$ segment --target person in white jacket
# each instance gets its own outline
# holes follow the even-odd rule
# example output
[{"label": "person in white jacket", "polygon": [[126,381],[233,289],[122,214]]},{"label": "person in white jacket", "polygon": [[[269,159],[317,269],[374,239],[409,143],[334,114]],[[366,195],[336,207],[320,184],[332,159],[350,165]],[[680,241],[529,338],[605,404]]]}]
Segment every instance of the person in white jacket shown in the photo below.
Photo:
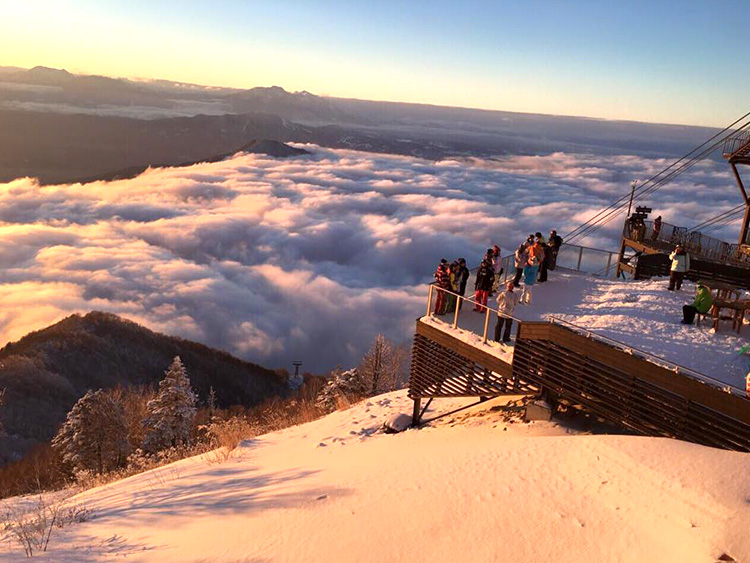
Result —
[{"label": "person in white jacket", "polygon": [[685,274],[690,270],[690,256],[681,245],[677,245],[674,251],[669,256],[671,261],[670,274],[670,279],[668,289],[669,291],[680,290]]},{"label": "person in white jacket", "polygon": [[499,294],[497,299],[498,303],[498,317],[494,332],[494,340],[501,343],[501,333],[505,328],[502,337],[502,342],[506,343],[510,342],[510,336],[512,324],[512,316],[515,308],[519,301],[519,296],[514,291],[515,287],[512,281],[506,284],[506,291]]}]

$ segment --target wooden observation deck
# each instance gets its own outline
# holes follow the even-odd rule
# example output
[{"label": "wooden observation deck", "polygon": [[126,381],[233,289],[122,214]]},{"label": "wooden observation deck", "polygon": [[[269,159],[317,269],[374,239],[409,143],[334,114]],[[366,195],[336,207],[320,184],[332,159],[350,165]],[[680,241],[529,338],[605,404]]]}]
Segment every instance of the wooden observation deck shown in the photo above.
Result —
[{"label": "wooden observation deck", "polygon": [[527,395],[544,396],[547,400],[590,413],[631,432],[652,436],[676,438],[714,447],[750,452],[750,401],[740,391],[700,377],[686,369],[661,365],[658,360],[589,333],[554,322],[522,322],[517,325],[517,335],[512,356],[503,358],[488,352],[481,346],[464,342],[446,323],[441,327],[419,318],[413,343],[409,393],[414,402],[414,424],[419,425],[428,406],[435,399],[450,397],[479,397],[484,399],[506,395]]},{"label": "wooden observation deck", "polygon": [[626,221],[623,231],[618,269],[632,275],[634,279],[646,279],[657,276],[668,276],[671,263],[668,256],[679,243],[690,255],[690,269],[685,277],[694,281],[703,280],[715,280],[750,289],[750,255],[743,250],[743,245],[729,243],[686,228],[663,223],[658,231],[654,230],[652,221],[647,220],[635,227]]}]

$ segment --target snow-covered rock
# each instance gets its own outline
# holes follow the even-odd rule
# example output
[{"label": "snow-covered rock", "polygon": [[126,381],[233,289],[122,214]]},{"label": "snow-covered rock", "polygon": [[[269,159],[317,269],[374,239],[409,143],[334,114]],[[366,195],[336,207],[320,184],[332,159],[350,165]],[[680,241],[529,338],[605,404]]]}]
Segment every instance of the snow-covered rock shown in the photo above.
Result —
[{"label": "snow-covered rock", "polygon": [[412,421],[412,417],[407,414],[399,413],[388,418],[384,424],[384,431],[387,433],[396,433],[404,431],[411,426]]}]

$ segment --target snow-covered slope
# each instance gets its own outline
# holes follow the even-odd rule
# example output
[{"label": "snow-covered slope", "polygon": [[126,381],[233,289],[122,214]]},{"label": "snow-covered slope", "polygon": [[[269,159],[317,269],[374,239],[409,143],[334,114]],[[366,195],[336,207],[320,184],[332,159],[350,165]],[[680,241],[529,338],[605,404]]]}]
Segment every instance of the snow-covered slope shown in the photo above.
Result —
[{"label": "snow-covered slope", "polygon": [[[557,270],[550,273],[549,282],[534,285],[531,305],[518,305],[514,315],[522,320],[544,320],[554,317],[587,329],[596,334],[606,337],[696,371],[717,380],[741,389],[745,387],[745,376],[750,369],[750,358],[738,354],[739,349],[750,340],[750,327],[745,326],[739,336],[732,330],[730,321],[722,321],[717,332],[712,331],[710,320],[706,320],[701,327],[681,325],[682,306],[693,302],[695,295],[695,284],[685,281],[681,291],[667,291],[668,279],[656,279],[649,281],[629,281],[598,278],[588,275]],[[473,312],[470,307],[463,307],[458,327],[481,336],[485,316]],[[510,362],[512,357],[510,349],[496,351]],[[478,345],[479,339],[466,334],[464,338]],[[452,323],[452,314],[439,318],[445,323]],[[491,319],[490,332],[491,339],[495,321]],[[446,324],[433,323],[445,330]],[[496,303],[491,301],[490,306],[496,307]]]},{"label": "snow-covered slope", "polygon": [[[390,436],[376,431],[386,417],[411,407],[404,390],[379,397],[311,423],[260,437],[244,444],[227,463],[216,465],[199,456],[84,493],[75,499],[94,511],[92,520],[56,531],[46,560],[107,561],[126,556],[126,561],[262,561],[285,562],[501,561],[610,562],[713,562],[725,552],[741,562],[750,559],[750,481],[750,456],[671,440],[628,436],[576,435],[554,422],[525,424],[509,417],[498,399],[440,420],[430,427]],[[435,402],[442,409],[454,408],[460,401]],[[4,545],[1,557],[17,560]]]}]

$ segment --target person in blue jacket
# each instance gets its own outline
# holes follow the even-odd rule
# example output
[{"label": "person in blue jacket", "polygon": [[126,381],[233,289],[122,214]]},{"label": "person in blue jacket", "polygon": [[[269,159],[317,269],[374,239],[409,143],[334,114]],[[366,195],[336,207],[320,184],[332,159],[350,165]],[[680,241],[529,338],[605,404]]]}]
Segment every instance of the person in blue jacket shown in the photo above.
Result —
[{"label": "person in blue jacket", "polygon": [[535,285],[539,268],[539,261],[537,257],[532,255],[529,259],[523,270],[523,290],[521,296],[520,302],[529,305],[531,300],[532,287]]}]

